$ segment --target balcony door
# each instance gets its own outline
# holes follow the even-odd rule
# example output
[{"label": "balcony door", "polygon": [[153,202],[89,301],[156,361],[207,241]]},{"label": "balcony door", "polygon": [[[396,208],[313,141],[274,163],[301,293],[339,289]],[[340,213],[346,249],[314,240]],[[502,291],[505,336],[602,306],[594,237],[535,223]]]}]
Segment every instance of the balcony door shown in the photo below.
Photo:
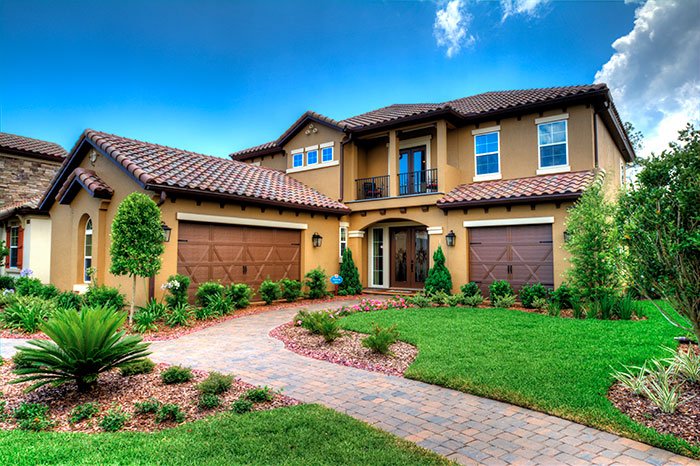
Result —
[{"label": "balcony door", "polygon": [[426,145],[405,149],[401,149],[399,153],[399,195],[405,195],[416,194],[425,192],[427,165]]},{"label": "balcony door", "polygon": [[426,227],[401,227],[399,228],[391,228],[390,232],[391,244],[391,275],[390,286],[396,288],[423,288],[429,267],[429,242]]}]

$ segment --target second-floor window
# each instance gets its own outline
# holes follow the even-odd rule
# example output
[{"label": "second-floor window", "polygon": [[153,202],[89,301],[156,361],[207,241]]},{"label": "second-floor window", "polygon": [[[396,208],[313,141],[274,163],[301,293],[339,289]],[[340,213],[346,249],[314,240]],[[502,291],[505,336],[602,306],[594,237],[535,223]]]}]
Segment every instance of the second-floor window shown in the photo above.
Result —
[{"label": "second-floor window", "polygon": [[304,155],[302,151],[298,153],[292,154],[292,165],[294,168],[303,166],[303,159]]},{"label": "second-floor window", "polygon": [[562,120],[553,122],[543,123],[538,125],[539,163],[540,168],[548,168],[568,165],[567,130],[567,120]]},{"label": "second-floor window", "polygon": [[333,160],[333,147],[326,147],[322,149],[322,162],[329,162]]},{"label": "second-floor window", "polygon": [[318,163],[318,150],[311,150],[307,152],[307,165],[312,165]]},{"label": "second-floor window", "polygon": [[496,174],[500,173],[499,148],[499,132],[492,132],[484,134],[475,135],[475,159],[476,171],[476,176]]}]

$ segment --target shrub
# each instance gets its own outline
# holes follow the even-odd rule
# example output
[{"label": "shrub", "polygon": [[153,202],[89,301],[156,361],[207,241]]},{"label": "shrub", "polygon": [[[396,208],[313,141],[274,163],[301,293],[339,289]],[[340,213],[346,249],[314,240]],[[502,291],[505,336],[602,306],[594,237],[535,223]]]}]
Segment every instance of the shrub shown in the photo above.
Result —
[{"label": "shrub", "polygon": [[104,285],[97,286],[89,286],[87,291],[83,296],[83,305],[87,307],[110,307],[120,311],[124,308],[125,302],[125,296],[120,293],[118,289]]},{"label": "shrub", "polygon": [[492,306],[498,308],[502,308],[507,309],[514,306],[515,302],[515,295],[501,295],[496,297],[492,299]]},{"label": "shrub", "polygon": [[81,306],[82,301],[82,297],[76,293],[70,291],[66,291],[58,294],[53,299],[54,303],[57,308],[79,310]]},{"label": "shrub", "polygon": [[136,414],[141,414],[139,415],[157,413],[161,406],[161,402],[154,398],[150,398],[147,400],[142,402],[138,402],[134,403],[135,410]]},{"label": "shrub", "polygon": [[700,383],[700,355],[695,353],[691,346],[685,351],[677,351],[673,349],[667,349],[672,353],[672,357],[668,361],[673,368],[682,378],[688,382],[697,384]]},{"label": "shrub", "polygon": [[71,310],[60,310],[46,323],[41,328],[52,340],[32,340],[28,342],[29,346],[18,348],[23,351],[29,367],[14,370],[20,377],[9,383],[36,382],[27,389],[32,390],[49,383],[56,385],[74,380],[79,391],[86,391],[95,384],[100,373],[143,359],[148,353],[148,344],[143,342],[139,336],[125,334],[124,330],[118,330],[124,323],[126,317],[124,313],[110,308],[93,308],[87,307],[78,313]]},{"label": "shrub", "polygon": [[156,320],[163,319],[166,313],[167,308],[164,304],[159,302],[154,299],[150,299],[145,307],[140,307],[139,310],[143,310],[148,312],[153,315]]},{"label": "shrub", "polygon": [[237,414],[241,414],[246,413],[251,411],[253,407],[253,402],[242,397],[232,403],[231,408],[232,412]]},{"label": "shrub", "polygon": [[17,299],[17,295],[13,289],[4,289],[0,294],[0,307],[7,306],[7,305],[12,303],[13,302]]},{"label": "shrub", "polygon": [[433,304],[437,306],[443,306],[447,304],[448,304],[448,298],[451,296],[443,291],[439,291],[429,295],[430,298],[432,303]]},{"label": "shrub", "polygon": [[[540,310],[548,309],[550,306],[549,307],[550,302],[545,298],[537,298],[533,299],[531,308],[535,309]],[[554,304],[560,309],[557,304],[552,302],[552,304]]]},{"label": "shrub", "polygon": [[53,426],[53,422],[49,418],[48,414],[49,410],[48,406],[44,404],[23,402],[14,410],[13,415],[17,421],[19,429],[38,431],[45,430]]},{"label": "shrub", "polygon": [[161,379],[164,384],[173,384],[189,382],[194,377],[190,368],[179,366],[170,366],[161,373]]},{"label": "shrub", "polygon": [[450,295],[452,291],[452,282],[451,275],[445,264],[445,256],[440,246],[439,245],[433,256],[433,267],[428,271],[428,275],[425,282],[425,291],[431,295],[440,291]]},{"label": "shrub", "polygon": [[317,312],[303,313],[298,313],[296,319],[301,320],[301,326],[313,334],[321,334],[326,342],[331,342],[340,337],[341,336],[340,327],[336,318],[326,311],[315,311]]},{"label": "shrub", "polygon": [[76,406],[71,410],[69,420],[70,424],[75,424],[84,420],[89,419],[95,416],[99,411],[99,407],[97,403],[93,402],[88,402]]},{"label": "shrub", "polygon": [[636,315],[636,306],[634,301],[632,297],[628,294],[618,299],[615,305],[615,313],[619,319],[624,320],[630,320],[635,313]]},{"label": "shrub", "polygon": [[376,353],[383,354],[385,355],[390,353],[390,348],[397,340],[399,336],[399,332],[396,329],[396,324],[389,327],[381,327],[377,325],[374,325],[372,333],[362,340],[362,346],[367,348]]},{"label": "shrub", "polygon": [[549,315],[555,317],[559,317],[561,313],[561,309],[557,303],[552,301],[550,302],[545,301],[547,300],[541,300],[544,302],[539,303],[538,304],[536,299],[536,304],[541,305],[539,304],[544,304],[544,307],[540,308],[541,309],[546,309],[548,314]]},{"label": "shrub", "polygon": [[296,280],[286,279],[282,279],[280,283],[281,283],[282,287],[282,297],[288,302],[293,302],[297,300],[301,297],[302,292],[301,291],[302,285],[300,281]]},{"label": "shrub", "polygon": [[[14,284],[15,288],[14,289],[18,296],[29,296],[47,299],[53,298],[58,292],[58,291],[54,286],[48,290],[45,290],[45,285],[37,278],[32,278],[29,276],[22,276],[17,278]],[[55,289],[56,293],[52,296],[51,295]]]},{"label": "shrub", "polygon": [[14,290],[15,288],[15,279],[13,276],[9,275],[0,275],[0,290],[10,289]]},{"label": "shrub", "polygon": [[125,377],[130,376],[149,373],[153,372],[156,364],[151,360],[145,357],[144,359],[127,364],[120,367],[120,374]]},{"label": "shrub", "polygon": [[155,331],[159,328],[156,323],[158,319],[157,315],[149,310],[142,307],[137,310],[134,315],[133,322],[133,326],[134,330],[138,333],[145,333],[149,331]]},{"label": "shrub", "polygon": [[180,326],[185,326],[189,325],[189,321],[193,316],[193,312],[192,307],[187,304],[182,304],[168,310],[165,317],[165,321],[167,325],[171,327]]},{"label": "shrub", "polygon": [[221,296],[224,291],[224,286],[217,282],[210,281],[201,284],[198,288],[196,294],[196,302],[199,307],[207,307],[212,299],[216,296]]},{"label": "shrub", "polygon": [[407,298],[408,303],[414,307],[423,308],[432,306],[432,302],[431,298],[423,294],[417,294]]},{"label": "shrub", "polygon": [[614,370],[612,374],[613,378],[632,391],[636,395],[642,395],[644,392],[645,384],[648,373],[646,363],[639,367],[625,367],[625,371]]},{"label": "shrub", "polygon": [[246,399],[254,403],[263,402],[268,402],[274,400],[274,394],[271,388],[265,386],[248,390],[244,395],[245,399]]},{"label": "shrub", "polygon": [[221,405],[221,400],[219,396],[215,394],[211,393],[202,393],[198,399],[198,407],[203,410],[213,409]]},{"label": "shrub", "polygon": [[212,296],[206,308],[209,315],[217,317],[223,316],[229,314],[234,307],[232,300],[222,294]]},{"label": "shrub", "polygon": [[504,280],[496,280],[489,285],[490,299],[493,305],[493,302],[496,298],[506,296],[513,296],[514,294],[512,287],[508,281]]},{"label": "shrub", "polygon": [[552,301],[557,303],[562,309],[574,309],[574,307],[578,301],[578,297],[574,290],[566,283],[564,282],[557,288],[552,292],[550,297]]},{"label": "shrub", "polygon": [[166,403],[168,404],[163,404],[157,412],[155,418],[155,422],[158,423],[168,422],[169,421],[177,423],[182,423],[185,419],[185,415],[182,411],[179,405],[170,403]]},{"label": "shrub", "polygon": [[[41,324],[48,320],[54,312],[54,305],[52,301],[48,301],[38,297],[28,296],[20,296],[7,305],[2,315],[3,322],[6,327],[21,330],[28,333],[34,333],[38,331]],[[75,309],[70,311],[75,313]]]},{"label": "shrub", "polygon": [[467,296],[482,295],[481,290],[477,283],[473,282],[469,282],[469,283],[462,285],[460,289],[461,293]]},{"label": "shrub", "polygon": [[519,297],[521,302],[525,308],[534,308],[533,304],[535,299],[546,299],[548,295],[548,291],[540,282],[535,284],[527,284],[522,287],[519,293]]},{"label": "shrub", "polygon": [[[584,317],[585,315],[585,311],[581,305],[578,301],[577,301],[573,303],[572,309],[573,313],[573,317],[576,319],[580,319]],[[551,301],[554,303],[558,305],[558,301]]]},{"label": "shrub", "polygon": [[463,294],[459,293],[458,294],[452,295],[448,295],[447,298],[447,305],[451,307],[456,307],[464,303],[464,298],[465,298]]},{"label": "shrub", "polygon": [[26,352],[19,350],[13,355],[12,359],[15,369],[22,369],[26,368],[31,367],[31,361],[27,359]]},{"label": "shrub", "polygon": [[225,375],[218,372],[211,372],[205,380],[198,384],[197,388],[200,393],[218,395],[227,391],[231,388],[233,380],[233,375]]},{"label": "shrub", "polygon": [[643,390],[644,395],[664,413],[670,414],[674,413],[683,402],[680,397],[681,389],[679,384],[673,384],[674,369],[665,365],[658,361],[651,361],[654,367],[650,369]]},{"label": "shrub", "polygon": [[115,432],[121,429],[130,416],[119,407],[114,407],[107,411],[101,419],[99,423],[100,428],[105,431],[110,432]]},{"label": "shrub", "polygon": [[264,302],[269,305],[276,300],[280,299],[282,293],[279,283],[271,280],[267,279],[260,284],[259,292]]},{"label": "shrub", "polygon": [[194,316],[196,320],[205,320],[210,318],[213,316],[213,312],[211,308],[208,306],[204,307],[198,307],[194,308]]},{"label": "shrub", "polygon": [[480,293],[469,296],[464,295],[463,302],[464,304],[470,307],[474,307],[478,306],[482,304],[484,299]]},{"label": "shrub", "polygon": [[192,280],[187,276],[179,274],[168,276],[167,282],[162,285],[161,288],[166,291],[165,300],[168,308],[172,308],[179,305],[188,303],[188,290]]},{"label": "shrub", "polygon": [[226,289],[226,295],[230,300],[235,309],[241,309],[249,306],[251,299],[253,295],[253,291],[249,285],[245,284],[232,284]]},{"label": "shrub", "polygon": [[308,297],[311,299],[318,299],[326,297],[329,294],[327,290],[327,276],[324,270],[319,267],[308,272],[305,276],[305,284],[308,289]]},{"label": "shrub", "polygon": [[360,281],[359,272],[354,262],[350,248],[345,247],[342,254],[339,274],[343,279],[342,283],[338,286],[338,294],[342,296],[351,295],[361,295],[363,287]]}]

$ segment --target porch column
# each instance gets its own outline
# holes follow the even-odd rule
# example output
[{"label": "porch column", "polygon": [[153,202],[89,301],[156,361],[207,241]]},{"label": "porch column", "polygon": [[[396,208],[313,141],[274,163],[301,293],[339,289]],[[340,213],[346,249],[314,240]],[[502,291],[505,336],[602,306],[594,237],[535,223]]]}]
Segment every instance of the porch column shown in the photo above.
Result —
[{"label": "porch column", "polygon": [[397,134],[396,130],[391,130],[389,133],[388,160],[389,191],[389,195],[392,197],[397,197],[399,192],[398,187],[398,167],[399,147]]},{"label": "porch column", "polygon": [[438,226],[430,227],[430,225],[427,229],[429,237],[429,242],[430,252],[429,263],[431,268],[434,266],[433,255],[439,246],[441,246],[444,254],[447,255],[446,246],[442,240],[443,236],[443,226]]}]

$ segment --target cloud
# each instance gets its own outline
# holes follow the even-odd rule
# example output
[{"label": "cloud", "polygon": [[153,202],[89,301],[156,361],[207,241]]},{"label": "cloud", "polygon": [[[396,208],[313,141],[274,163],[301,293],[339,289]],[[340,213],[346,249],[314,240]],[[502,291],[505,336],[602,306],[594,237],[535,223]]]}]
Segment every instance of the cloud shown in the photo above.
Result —
[{"label": "cloud", "polygon": [[640,155],[645,156],[665,149],[669,142],[676,139],[678,131],[688,122],[700,123],[700,31],[700,6],[696,0],[649,0],[636,9],[634,27],[630,33],[617,39],[612,45],[615,52],[608,61],[595,75],[596,82],[607,82],[623,119],[630,121],[645,134],[644,147]]},{"label": "cloud", "polygon": [[500,0],[500,3],[502,11],[502,20],[505,21],[508,17],[520,14],[530,16],[536,16],[541,5],[545,4],[549,0]]},{"label": "cloud", "polygon": [[449,59],[456,54],[463,46],[467,46],[473,44],[475,40],[472,34],[468,34],[468,28],[471,22],[472,17],[467,11],[463,0],[451,0],[442,7],[437,8],[434,26],[434,33],[439,47],[447,47],[446,54]]}]

